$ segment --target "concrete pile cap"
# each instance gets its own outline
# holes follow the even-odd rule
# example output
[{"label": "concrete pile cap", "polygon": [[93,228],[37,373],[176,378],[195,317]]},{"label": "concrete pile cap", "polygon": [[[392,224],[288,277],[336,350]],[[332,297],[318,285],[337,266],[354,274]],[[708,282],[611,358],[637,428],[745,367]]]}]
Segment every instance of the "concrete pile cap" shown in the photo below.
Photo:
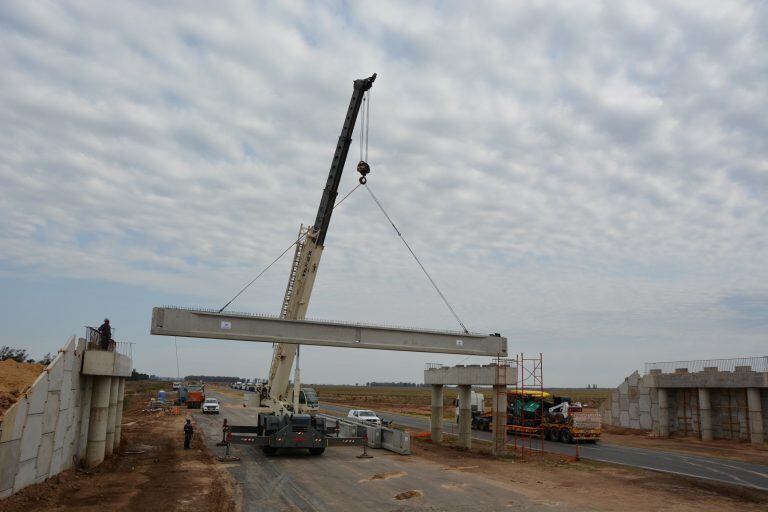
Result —
[{"label": "concrete pile cap", "polygon": [[749,366],[737,367],[732,371],[720,371],[712,367],[705,368],[700,371],[691,373],[677,368],[675,373],[662,373],[658,370],[652,370],[643,379],[648,387],[665,388],[768,388],[768,372],[755,372]]},{"label": "concrete pile cap", "polygon": [[[477,365],[431,368],[424,370],[424,380],[425,384],[439,385],[469,385],[482,386],[505,385],[515,385],[517,370],[515,367],[505,367],[503,373],[499,371],[499,367],[494,364],[490,365]],[[497,382],[500,373],[502,377],[507,377],[501,382]]]}]

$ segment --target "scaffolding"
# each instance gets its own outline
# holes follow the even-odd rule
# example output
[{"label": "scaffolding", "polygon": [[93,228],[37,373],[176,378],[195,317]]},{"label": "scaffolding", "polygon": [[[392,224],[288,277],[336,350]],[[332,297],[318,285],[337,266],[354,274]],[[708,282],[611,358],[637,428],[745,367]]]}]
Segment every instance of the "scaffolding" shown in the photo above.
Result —
[{"label": "scaffolding", "polygon": [[[544,432],[541,426],[544,419],[544,393],[543,370],[543,357],[540,352],[537,357],[527,357],[522,353],[518,353],[515,359],[515,364],[517,372],[515,383],[513,402],[510,407],[511,423],[517,427],[511,430],[513,448],[516,454],[524,459],[527,454],[536,454],[540,455],[544,453]],[[527,402],[537,404],[530,410],[526,410],[524,397],[530,397],[534,399]]]}]

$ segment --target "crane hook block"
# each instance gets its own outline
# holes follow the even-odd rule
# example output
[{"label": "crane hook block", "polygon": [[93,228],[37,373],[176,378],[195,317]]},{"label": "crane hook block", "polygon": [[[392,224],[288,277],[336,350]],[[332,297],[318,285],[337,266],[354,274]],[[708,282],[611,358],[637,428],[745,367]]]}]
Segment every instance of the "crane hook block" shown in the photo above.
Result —
[{"label": "crane hook block", "polygon": [[369,164],[361,160],[357,165],[357,170],[360,175],[359,179],[359,183],[364,185],[367,181],[366,175],[371,172]]}]

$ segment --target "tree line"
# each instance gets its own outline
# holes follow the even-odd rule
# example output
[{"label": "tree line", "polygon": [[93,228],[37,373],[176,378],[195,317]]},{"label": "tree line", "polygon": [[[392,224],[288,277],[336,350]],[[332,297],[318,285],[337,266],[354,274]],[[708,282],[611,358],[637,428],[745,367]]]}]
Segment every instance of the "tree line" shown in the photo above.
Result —
[{"label": "tree line", "polygon": [[46,354],[38,360],[36,360],[29,355],[26,349],[14,348],[7,346],[2,346],[0,349],[0,361],[11,360],[22,363],[36,363],[46,366],[51,363],[54,357],[50,352]]},{"label": "tree line", "polygon": [[422,387],[426,384],[422,384],[410,382],[367,382],[365,386],[372,387]]}]

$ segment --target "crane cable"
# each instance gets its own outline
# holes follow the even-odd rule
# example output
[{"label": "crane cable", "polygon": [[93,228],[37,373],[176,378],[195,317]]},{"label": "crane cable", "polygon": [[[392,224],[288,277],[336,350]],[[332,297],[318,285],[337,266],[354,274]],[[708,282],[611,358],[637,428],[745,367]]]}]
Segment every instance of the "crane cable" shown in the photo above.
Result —
[{"label": "crane cable", "polygon": [[[443,293],[406,240],[368,184],[364,184],[371,197],[388,221],[440,297],[453,316],[465,333],[469,333],[467,328]],[[361,127],[360,132],[360,161],[368,161],[368,153],[370,126],[370,90],[365,93],[363,100],[364,104],[360,114]],[[295,246],[302,241],[306,234],[300,236],[278,256],[270,263],[252,280],[247,284],[217,312],[222,312],[264,274],[288,252]],[[360,187],[364,183],[359,183],[339,201],[335,203],[333,209],[337,208],[342,202]]]},{"label": "crane cable", "polygon": [[[272,267],[278,261],[295,246],[302,241],[306,234],[306,232],[300,236],[278,256],[270,263],[253,279],[247,284],[224,305],[218,312],[221,313],[244,292]],[[362,185],[358,184],[340,200],[335,203],[333,209],[335,210],[341,203]]]},{"label": "crane cable", "polygon": [[460,325],[465,333],[469,334],[469,331],[436,283],[426,269],[393,221],[371,189],[370,185],[364,185],[374,201],[391,225],[401,240],[434,288],[449,310],[455,319]]},{"label": "crane cable", "polygon": [[[363,183],[374,201],[391,225],[399,237],[436,291],[464,332],[469,333],[468,329],[459,317],[455,310],[426,269],[393,221],[381,203],[375,195],[369,185]],[[365,93],[363,100],[364,104],[360,112],[360,161],[368,162],[368,145],[370,129],[370,118],[371,92],[370,90]]]},{"label": "crane cable", "polygon": [[359,143],[360,156],[359,161],[368,162],[368,145],[370,129],[370,118],[371,90],[368,90],[363,97],[363,105],[360,111],[360,145]]}]

